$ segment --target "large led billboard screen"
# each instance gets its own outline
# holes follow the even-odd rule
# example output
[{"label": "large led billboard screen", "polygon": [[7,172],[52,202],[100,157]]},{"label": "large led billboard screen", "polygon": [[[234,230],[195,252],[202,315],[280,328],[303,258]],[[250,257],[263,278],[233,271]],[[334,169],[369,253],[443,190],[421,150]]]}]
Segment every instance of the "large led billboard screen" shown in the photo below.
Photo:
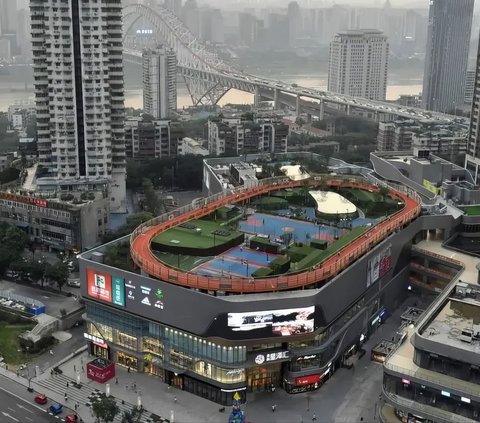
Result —
[{"label": "large led billboard screen", "polygon": [[299,334],[314,332],[314,318],[315,306],[309,306],[311,307],[265,311],[238,313],[228,313],[228,327],[235,332],[263,331],[268,328],[273,336],[289,336]]},{"label": "large led billboard screen", "polygon": [[368,263],[367,272],[367,288],[377,281],[377,280],[385,275],[392,265],[391,246],[378,253],[369,259]]}]

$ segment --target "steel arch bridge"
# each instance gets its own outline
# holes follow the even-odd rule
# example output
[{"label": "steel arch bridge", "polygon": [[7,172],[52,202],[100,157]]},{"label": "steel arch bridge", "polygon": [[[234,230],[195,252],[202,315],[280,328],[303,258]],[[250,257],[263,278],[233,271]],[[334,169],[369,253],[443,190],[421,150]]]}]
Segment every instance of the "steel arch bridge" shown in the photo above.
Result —
[{"label": "steel arch bridge", "polygon": [[[238,88],[245,91],[253,92],[256,88],[242,84],[234,84],[226,78],[221,78],[220,74],[230,75],[236,72],[233,68],[220,59],[216,53],[209,50],[200,42],[196,38],[178,17],[169,10],[161,6],[149,7],[139,4],[126,6],[123,13],[124,29],[124,42],[128,33],[138,20],[142,18],[148,22],[165,45],[175,51],[177,56],[177,64],[179,72],[184,78],[191,97],[194,104],[216,104],[225,93],[232,88]],[[135,56],[141,56],[141,52],[126,49],[126,53]]]},{"label": "steel arch bridge", "polygon": [[[159,41],[176,52],[178,71],[184,78],[194,105],[215,105],[231,88],[255,94],[255,101],[263,98],[275,101],[273,107],[277,108],[282,104],[296,110],[298,116],[300,109],[316,115],[323,119],[326,108],[336,111],[342,111],[349,114],[354,110],[360,110],[370,117],[378,121],[399,117],[436,122],[452,122],[455,116],[408,107],[391,103],[371,100],[288,84],[278,81],[245,73],[228,64],[196,38],[186,26],[174,13],[162,6],[151,7],[140,4],[126,6],[123,10],[124,44],[128,33],[138,20],[143,19],[150,24]],[[142,51],[136,49],[124,48],[124,55],[132,58],[137,62],[141,62]]]}]

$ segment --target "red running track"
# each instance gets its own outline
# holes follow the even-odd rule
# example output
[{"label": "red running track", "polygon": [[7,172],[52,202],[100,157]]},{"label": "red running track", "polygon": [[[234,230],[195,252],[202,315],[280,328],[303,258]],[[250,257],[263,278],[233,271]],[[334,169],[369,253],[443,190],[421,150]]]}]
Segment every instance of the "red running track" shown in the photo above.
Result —
[{"label": "red running track", "polygon": [[217,200],[206,206],[198,208],[151,227],[148,222],[135,230],[131,237],[131,256],[135,264],[150,276],[167,282],[187,287],[213,291],[218,290],[239,293],[269,292],[274,291],[296,289],[314,284],[333,277],[349,266],[354,261],[363,255],[394,232],[401,229],[417,218],[421,211],[420,202],[413,199],[401,192],[390,190],[390,196],[403,202],[404,206],[401,210],[382,222],[376,225],[321,263],[307,270],[297,273],[270,277],[254,278],[238,277],[234,276],[226,277],[211,277],[199,275],[174,269],[160,262],[153,254],[150,248],[151,241],[159,233],[192,219],[197,219],[209,214],[216,209],[224,205],[243,201],[276,190],[301,186],[317,186],[342,187],[378,191],[378,186],[352,180],[333,179],[320,182],[313,179],[304,181],[292,181],[269,185],[258,186]]}]

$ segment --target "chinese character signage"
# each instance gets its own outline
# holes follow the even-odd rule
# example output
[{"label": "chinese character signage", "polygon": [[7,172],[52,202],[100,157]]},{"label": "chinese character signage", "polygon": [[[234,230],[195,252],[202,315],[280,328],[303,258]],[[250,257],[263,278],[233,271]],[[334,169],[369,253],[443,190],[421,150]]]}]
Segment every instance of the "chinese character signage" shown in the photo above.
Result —
[{"label": "chinese character signage", "polygon": [[254,358],[254,362],[258,365],[263,365],[261,364],[282,360],[288,360],[290,356],[290,355],[289,351],[276,351],[278,352],[265,353],[257,354]]},{"label": "chinese character signage", "polygon": [[124,307],[125,305],[125,282],[123,278],[116,277],[112,277],[112,282],[113,302],[116,306],[117,305]]},{"label": "chinese character signage", "polygon": [[112,301],[112,277],[108,274],[91,269],[87,269],[87,283],[88,295],[94,298],[111,303]]}]

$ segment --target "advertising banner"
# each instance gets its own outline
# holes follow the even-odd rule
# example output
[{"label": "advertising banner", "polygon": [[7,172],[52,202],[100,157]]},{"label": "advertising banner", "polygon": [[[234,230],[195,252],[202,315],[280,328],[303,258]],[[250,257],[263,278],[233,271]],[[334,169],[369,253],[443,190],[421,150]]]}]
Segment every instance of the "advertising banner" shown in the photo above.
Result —
[{"label": "advertising banner", "polygon": [[385,275],[392,266],[391,245],[385,249],[371,258],[369,259],[367,269],[367,288],[377,281],[377,280]]},{"label": "advertising banner", "polygon": [[117,305],[124,307],[125,305],[125,280],[122,278],[116,277],[112,277],[112,282],[113,302],[116,306]]},{"label": "advertising banner", "polygon": [[101,272],[91,269],[87,269],[87,283],[88,295],[94,298],[111,303],[112,301],[112,280],[110,275],[106,273]]}]

